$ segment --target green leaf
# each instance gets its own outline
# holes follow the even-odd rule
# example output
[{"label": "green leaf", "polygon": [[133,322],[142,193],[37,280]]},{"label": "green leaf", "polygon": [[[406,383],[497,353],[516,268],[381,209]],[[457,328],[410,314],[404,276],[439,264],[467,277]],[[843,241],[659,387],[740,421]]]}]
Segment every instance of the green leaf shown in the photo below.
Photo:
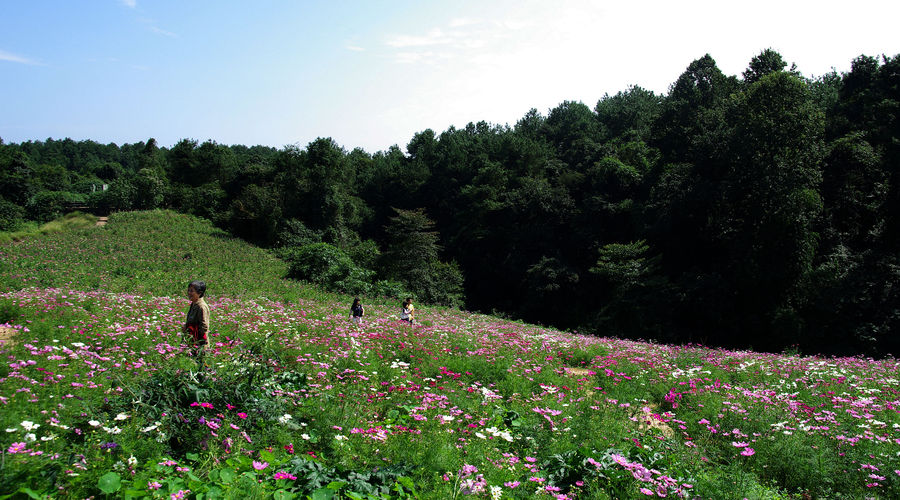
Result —
[{"label": "green leaf", "polygon": [[195,453],[186,453],[185,457],[189,460],[195,462],[199,460],[199,455]]},{"label": "green leaf", "polygon": [[275,491],[273,495],[273,500],[289,500],[294,498],[295,494],[282,489],[278,489],[280,490]]},{"label": "green leaf", "polygon": [[235,476],[234,470],[226,469],[221,469],[219,475],[223,483],[227,484],[231,482]]},{"label": "green leaf", "polygon": [[414,490],[414,483],[411,478],[404,476],[402,476],[397,478],[397,482],[409,490]]},{"label": "green leaf", "polygon": [[326,488],[321,488],[313,492],[312,496],[312,500],[330,500],[334,497],[335,490],[330,489]]},{"label": "green leaf", "polygon": [[326,487],[329,489],[335,490],[339,490],[349,483],[345,482],[347,481],[331,481]]},{"label": "green leaf", "polygon": [[102,476],[98,481],[98,486],[104,493],[111,494],[119,490],[121,486],[121,478],[119,474],[114,472],[110,472]]},{"label": "green leaf", "polygon": [[273,463],[279,462],[278,461],[274,454],[265,450],[261,450],[259,454],[260,456],[260,460],[264,462]]},{"label": "green leaf", "polygon": [[[39,499],[43,497],[41,494],[34,491],[29,488],[25,487],[21,487],[18,491],[19,492],[27,494],[29,497],[35,499]],[[9,496],[3,498],[7,498],[13,495],[7,495]]]}]

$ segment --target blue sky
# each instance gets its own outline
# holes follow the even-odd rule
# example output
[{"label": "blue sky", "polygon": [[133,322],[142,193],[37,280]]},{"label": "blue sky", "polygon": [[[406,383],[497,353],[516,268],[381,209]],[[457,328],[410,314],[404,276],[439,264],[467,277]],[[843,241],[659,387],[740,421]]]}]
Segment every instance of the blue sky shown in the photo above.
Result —
[{"label": "blue sky", "polygon": [[156,138],[160,145],[170,146],[184,137],[228,144],[305,145],[317,137],[331,137],[348,150],[358,146],[371,153],[397,144],[403,149],[415,133],[430,128],[438,132],[476,120],[512,125],[533,107],[544,114],[564,100],[582,101],[592,108],[601,97],[638,85],[663,94],[690,62],[709,52],[727,75],[740,75],[754,55],[771,46],[808,77],[835,69],[845,72],[856,55],[900,54],[895,20],[900,19],[900,1],[810,2],[762,0],[753,3],[704,0],[660,1],[382,1],[20,0],[5,0],[0,13],[0,137],[7,143],[69,137],[121,144]]}]

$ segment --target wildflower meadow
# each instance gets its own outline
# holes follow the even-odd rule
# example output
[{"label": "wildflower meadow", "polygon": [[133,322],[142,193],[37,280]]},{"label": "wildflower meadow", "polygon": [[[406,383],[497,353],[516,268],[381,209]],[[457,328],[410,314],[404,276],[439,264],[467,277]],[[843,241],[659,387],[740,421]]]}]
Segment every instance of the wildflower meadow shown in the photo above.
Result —
[{"label": "wildflower meadow", "polygon": [[[268,253],[227,235],[203,220],[166,211],[113,213],[107,225],[38,235],[0,246],[0,437],[0,498],[275,498],[279,499],[476,498],[900,498],[900,384],[896,359],[832,358],[721,350],[698,345],[675,346],[582,335],[450,309],[418,306],[419,325],[400,323],[398,300],[363,297],[367,314],[359,328],[347,319],[351,299],[284,278],[287,266]],[[210,344],[202,367],[190,357],[179,333],[188,304],[183,290],[191,279],[205,279],[212,313]]]}]

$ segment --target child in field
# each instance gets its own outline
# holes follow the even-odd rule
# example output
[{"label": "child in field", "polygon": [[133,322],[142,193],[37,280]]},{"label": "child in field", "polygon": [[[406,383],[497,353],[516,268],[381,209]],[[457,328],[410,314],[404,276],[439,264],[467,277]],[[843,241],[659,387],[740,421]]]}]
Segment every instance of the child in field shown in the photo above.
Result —
[{"label": "child in field", "polygon": [[352,305],[350,309],[350,318],[358,327],[361,323],[361,321],[364,314],[364,309],[358,297],[354,299],[354,300]]},{"label": "child in field", "polygon": [[413,303],[412,298],[407,298],[402,305],[401,313],[400,317],[401,321],[405,321],[411,324],[414,324],[414,313],[415,309]]},{"label": "child in field", "polygon": [[206,288],[206,284],[202,281],[196,280],[189,283],[187,290],[187,295],[191,302],[187,315],[184,327],[182,331],[191,350],[191,354],[202,366],[205,347],[207,343],[207,334],[209,330],[210,309],[204,299]]}]

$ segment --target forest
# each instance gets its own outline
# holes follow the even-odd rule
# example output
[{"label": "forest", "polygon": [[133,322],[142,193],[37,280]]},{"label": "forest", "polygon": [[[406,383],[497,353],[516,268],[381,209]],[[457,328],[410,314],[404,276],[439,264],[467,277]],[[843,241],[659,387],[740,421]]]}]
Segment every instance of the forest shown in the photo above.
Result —
[{"label": "forest", "polygon": [[858,56],[848,72],[807,77],[769,48],[752,58],[741,76],[726,76],[708,54],[692,62],[663,95],[635,86],[600,99],[594,107],[566,100],[545,114],[533,108],[512,126],[477,122],[437,133],[429,128],[413,135],[404,151],[396,145],[373,154],[358,148],[349,150],[328,137],[281,148],[221,144],[184,139],[167,149],[154,140],[120,145],[70,139],[0,143],[0,231],[11,233],[77,209],[98,213],[169,208],[205,218],[236,236],[271,250],[290,264],[290,276],[344,293],[403,297],[485,312],[587,334],[758,350],[885,357],[900,354],[900,56]]}]

